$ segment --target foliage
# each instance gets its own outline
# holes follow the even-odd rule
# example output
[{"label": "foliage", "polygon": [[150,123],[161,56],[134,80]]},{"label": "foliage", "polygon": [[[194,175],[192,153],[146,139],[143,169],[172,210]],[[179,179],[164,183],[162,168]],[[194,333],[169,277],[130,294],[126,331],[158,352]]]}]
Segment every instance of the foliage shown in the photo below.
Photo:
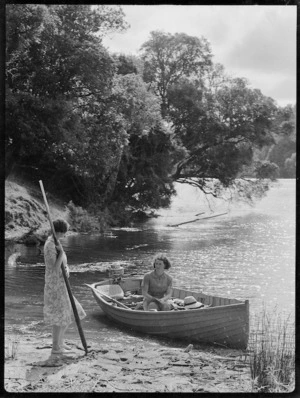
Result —
[{"label": "foliage", "polygon": [[6,72],[7,80],[6,127],[7,173],[11,168],[11,161],[38,164],[40,159],[56,164],[54,148],[65,141],[65,135],[72,135],[73,131],[80,132],[85,128],[81,118],[86,106],[90,106],[91,102],[103,97],[109,92],[112,77],[114,72],[113,61],[101,44],[101,39],[93,33],[105,28],[122,28],[122,13],[108,14],[106,6],[101,6],[93,10],[89,5],[53,5],[49,6],[31,5],[7,5],[7,57]]},{"label": "foliage", "polygon": [[[173,181],[191,184],[198,187],[204,192],[215,196],[222,195],[219,184],[207,184],[207,178],[217,179],[225,189],[235,186],[234,180],[252,172],[251,176],[261,179],[269,178],[274,179],[278,174],[278,167],[269,163],[255,164],[254,152],[256,148],[260,149],[275,143],[274,135],[280,130],[286,134],[290,133],[292,124],[289,120],[291,109],[278,109],[273,99],[265,96],[257,89],[251,89],[245,78],[231,78],[225,74],[224,68],[220,64],[212,65],[208,42],[181,34],[172,35],[159,32],[151,32],[151,38],[142,47],[144,64],[144,80],[151,82],[162,100],[162,116],[171,123],[176,141],[181,148],[182,157],[174,161]],[[261,189],[266,185],[261,181]]]},{"label": "foliage", "polygon": [[284,178],[295,178],[296,174],[296,107],[290,105],[278,108],[277,116],[274,122],[274,136],[276,140],[276,144],[271,147],[268,153],[268,160],[275,163],[279,169],[279,177]]},{"label": "foliage", "polygon": [[202,74],[211,64],[211,51],[208,41],[204,38],[200,38],[189,36],[183,33],[176,33],[173,35],[157,31],[150,32],[150,39],[141,46],[142,58],[144,62],[144,80],[147,82],[155,83],[155,87],[162,100],[162,114],[165,118],[168,106],[167,101],[167,92],[170,86],[178,81],[181,77],[188,77],[195,73]]},{"label": "foliage", "polygon": [[289,178],[296,178],[296,153],[293,153],[289,159],[288,157],[285,161],[284,166],[284,175],[285,175]]},{"label": "foliage", "polygon": [[173,181],[170,176],[172,169],[172,154],[174,150],[174,146],[171,135],[167,128],[162,124],[157,124],[152,128],[148,134],[134,135],[130,136],[130,144],[125,150],[123,154],[120,166],[116,190],[115,200],[121,196],[125,206],[130,206],[134,209],[139,209],[144,211],[150,208],[156,209],[161,207],[165,207],[169,205],[171,196],[175,193],[173,185]]},{"label": "foliage", "polygon": [[71,226],[74,231],[74,229],[78,232],[87,232],[104,231],[107,227],[107,222],[109,218],[107,212],[103,212],[96,208],[91,207],[87,210],[82,208],[81,206],[76,206],[71,200],[67,206],[68,214],[68,218]]},{"label": "foliage", "polygon": [[272,180],[276,179],[277,176],[278,178],[279,172],[279,168],[276,164],[265,161],[263,162],[256,162],[258,163],[256,167],[256,176],[261,179],[266,178],[264,179],[269,178]]},{"label": "foliage", "polygon": [[[259,148],[274,141],[272,134],[272,119],[276,113],[276,107],[274,101],[262,95],[260,91],[249,88],[246,79],[229,79],[224,77],[224,79],[219,79],[218,86],[196,84],[185,79],[172,86],[168,92],[169,108],[169,116],[172,121],[176,137],[185,149],[183,158],[176,165],[173,176],[174,180],[191,184],[199,187],[203,192],[218,196],[221,192],[215,185],[207,184],[207,178],[217,178],[225,188],[236,186],[234,182],[237,177],[242,177],[253,164],[253,155],[255,146]],[[269,166],[266,174],[267,167],[256,168],[256,178],[274,178],[276,174],[276,168]]]},{"label": "foliage", "polygon": [[270,151],[269,156],[269,160],[274,163],[279,167],[280,172],[279,177],[286,177],[290,178],[295,176],[296,170],[295,158],[296,156],[295,151],[296,153],[296,147],[295,143],[288,137],[283,137],[278,141],[276,145],[274,145]]},{"label": "foliage", "polygon": [[134,74],[138,74],[138,69],[135,61],[133,57],[125,56],[124,54],[120,54],[118,55],[114,55],[112,56],[115,62],[116,68],[116,73],[121,75]]},{"label": "foliage", "polygon": [[118,112],[122,114],[127,123],[126,130],[132,134],[139,134],[137,135],[145,134],[157,123],[161,121],[160,108],[160,104],[158,98],[148,89],[148,85],[142,80],[141,76],[133,74],[129,74],[125,75],[119,75],[114,78],[113,95]]},{"label": "foliage", "polygon": [[296,106],[289,105],[278,108],[275,119],[273,125],[273,134],[282,137],[288,137],[295,142],[296,138]]}]

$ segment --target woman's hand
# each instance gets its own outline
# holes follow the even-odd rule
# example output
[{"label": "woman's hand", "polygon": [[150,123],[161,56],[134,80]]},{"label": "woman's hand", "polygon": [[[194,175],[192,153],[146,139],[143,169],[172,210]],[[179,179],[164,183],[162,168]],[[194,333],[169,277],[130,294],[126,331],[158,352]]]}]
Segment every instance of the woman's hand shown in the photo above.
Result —
[{"label": "woman's hand", "polygon": [[67,278],[69,278],[69,270],[68,266],[64,266],[64,267],[66,274]]},{"label": "woman's hand", "polygon": [[164,297],[162,298],[157,298],[153,297],[153,300],[158,302],[162,304],[166,301]]}]

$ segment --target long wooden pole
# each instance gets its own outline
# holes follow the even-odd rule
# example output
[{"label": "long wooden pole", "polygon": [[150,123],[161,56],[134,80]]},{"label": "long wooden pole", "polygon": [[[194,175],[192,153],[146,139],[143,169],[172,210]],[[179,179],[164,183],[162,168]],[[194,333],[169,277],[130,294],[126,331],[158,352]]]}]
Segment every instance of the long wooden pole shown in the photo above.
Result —
[{"label": "long wooden pole", "polygon": [[[66,272],[63,263],[62,263],[61,267],[63,276],[64,278],[68,293],[72,307],[75,319],[81,340],[82,343],[86,354],[88,353],[88,350],[87,345],[83,331],[78,313],[74,299]],[[43,196],[51,228],[55,243],[57,246],[58,241],[52,220],[49,207],[44,189],[42,181],[40,180],[39,182],[40,186]]]}]

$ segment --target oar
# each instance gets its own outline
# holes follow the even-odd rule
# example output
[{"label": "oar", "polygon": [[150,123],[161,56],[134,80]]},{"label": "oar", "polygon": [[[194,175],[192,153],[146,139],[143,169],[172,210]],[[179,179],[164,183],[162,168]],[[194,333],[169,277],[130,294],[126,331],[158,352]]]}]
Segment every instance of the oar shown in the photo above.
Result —
[{"label": "oar", "polygon": [[[75,319],[81,340],[82,343],[85,351],[85,354],[89,353],[88,352],[87,344],[85,338],[81,325],[80,319],[77,310],[73,295],[71,289],[66,273],[65,269],[62,262],[61,268],[63,276],[64,278],[68,293],[72,307]],[[58,243],[58,239],[57,239],[53,223],[51,218],[50,211],[45,193],[42,181],[40,180],[39,182],[43,196],[51,228],[54,239],[56,246]]]},{"label": "oar", "polygon": [[119,305],[124,308],[129,309],[131,310],[132,309],[128,307],[122,303],[103,293],[95,288],[91,285],[87,284],[84,284],[89,287],[97,293],[97,294],[101,295],[106,298]]}]

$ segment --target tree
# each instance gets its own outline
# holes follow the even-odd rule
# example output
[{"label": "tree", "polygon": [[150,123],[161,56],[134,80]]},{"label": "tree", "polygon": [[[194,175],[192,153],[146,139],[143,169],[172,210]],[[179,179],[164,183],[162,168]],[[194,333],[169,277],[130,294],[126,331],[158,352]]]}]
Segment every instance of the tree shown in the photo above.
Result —
[{"label": "tree", "polygon": [[155,126],[146,134],[138,135],[134,134],[130,138],[129,144],[125,149],[122,157],[118,175],[117,186],[113,200],[120,202],[125,207],[131,207],[132,209],[144,211],[151,209],[157,209],[161,207],[167,207],[170,203],[170,198],[175,192],[171,176],[172,166],[172,157],[174,150],[174,145],[169,131],[163,123],[160,123]]},{"label": "tree", "polygon": [[[152,157],[160,140],[165,138],[161,131],[163,123],[160,112],[160,100],[149,88],[147,84],[143,81],[140,75],[133,74],[117,75],[114,80],[113,96],[112,97],[116,111],[124,120],[127,137],[126,142],[119,149],[118,154],[118,158],[115,162],[115,166],[110,177],[110,191],[106,193],[108,199],[126,204],[134,205],[140,208],[146,206],[147,200],[144,198],[138,206],[138,199],[133,199],[133,195],[138,193],[143,184],[139,184],[146,174],[149,186],[149,190],[151,185],[150,181],[149,168],[145,166],[148,161],[151,162],[147,157]],[[141,150],[146,145],[148,145],[148,151]],[[155,202],[149,197],[149,204]],[[135,177],[135,173],[138,173],[139,177]],[[151,145],[153,146],[152,151],[150,149]]]},{"label": "tree", "polygon": [[[206,40],[195,38],[182,34],[171,35],[160,32],[151,32],[151,38],[141,47],[144,64],[144,79],[150,82],[162,100],[162,116],[171,123],[177,145],[181,150],[176,152],[176,160],[174,160],[172,177],[174,181],[196,185],[204,192],[216,196],[221,194],[220,187],[233,189],[236,185],[236,177],[245,178],[251,169],[251,177],[255,176],[260,180],[270,177],[274,179],[278,171],[274,165],[255,162],[254,153],[256,148],[260,149],[274,143],[275,119],[287,120],[286,114],[279,111],[273,99],[265,96],[257,89],[250,88],[246,78],[232,78],[226,74],[223,66],[219,64],[212,64],[210,48]],[[260,195],[265,189],[253,188],[252,192]],[[249,189],[246,195],[242,195],[241,184],[239,187],[240,197],[249,198]],[[213,177],[217,182],[214,187],[210,182]],[[265,182],[261,182],[261,187],[266,187]],[[177,158],[180,152],[181,158]]]},{"label": "tree", "polygon": [[[188,79],[183,79],[168,89],[169,114],[174,129],[175,135],[185,149],[182,153],[183,157],[174,166],[173,179],[178,182],[191,184],[199,187],[202,191],[216,196],[221,191],[219,182],[215,187],[208,180],[212,178],[217,179],[225,188],[234,187],[236,177],[242,177],[244,173],[253,163],[253,151],[255,147],[261,147],[274,141],[272,134],[272,122],[277,110],[275,103],[272,99],[266,97],[258,90],[249,88],[246,79],[226,79],[216,87],[214,84],[213,90],[201,84],[197,85]],[[257,164],[257,177],[267,176],[262,171],[261,166]],[[275,168],[269,167],[268,177],[271,171],[276,172]]]},{"label": "tree", "polygon": [[150,39],[142,45],[141,49],[142,53],[142,58],[144,62],[144,81],[154,83],[158,93],[162,101],[162,116],[166,118],[168,106],[167,95],[169,87],[177,82],[180,78],[190,76],[194,74],[203,74],[211,65],[211,51],[208,42],[205,38],[200,38],[189,36],[183,33],[177,33],[173,35],[157,31],[150,32]]},{"label": "tree", "polygon": [[[265,157],[265,160],[273,162],[278,166],[279,174],[279,178],[291,178],[295,175],[296,169],[292,170],[294,162],[291,157],[296,151],[296,107],[294,106],[288,105],[283,107],[279,107],[273,121],[273,125],[272,134],[274,138],[273,144],[267,147],[267,153]],[[285,167],[287,163],[289,166]],[[288,161],[289,158],[292,161]]]},{"label": "tree", "polygon": [[293,153],[289,158],[285,160],[284,169],[284,176],[286,176],[288,178],[296,178],[296,153]]},{"label": "tree", "polygon": [[134,57],[130,56],[127,56],[123,54],[113,54],[112,56],[115,62],[116,68],[116,73],[119,74],[123,75],[130,74],[138,74],[138,69],[135,62]]},{"label": "tree", "polygon": [[47,6],[26,4],[28,5],[7,5],[7,53],[6,76],[7,91],[6,106],[6,174],[8,175],[14,163],[19,161],[37,166],[43,163],[58,161],[57,154],[57,147],[64,148],[65,136],[72,137],[72,131],[82,131],[84,124],[80,125],[80,116],[96,101],[100,102],[110,93],[115,64],[101,44],[101,38],[109,30],[121,30],[126,27],[123,21],[123,12],[118,8],[112,9],[108,6],[93,7],[85,5],[55,5]]},{"label": "tree", "polygon": [[257,166],[256,167],[256,174],[257,178],[262,179],[266,179],[270,178],[271,180],[275,180],[279,175],[279,168],[275,163],[271,163],[271,162],[266,161],[264,162],[259,162]]},{"label": "tree", "polygon": [[[288,162],[288,169],[287,167],[286,161],[291,158],[294,153],[295,155],[296,147],[295,143],[288,137],[282,137],[271,149],[268,157],[270,161],[276,164],[279,168],[280,172],[278,177],[285,178],[290,178],[292,177],[290,173],[287,173],[287,169],[291,171],[291,169],[293,162]],[[295,170],[293,174],[295,174],[296,168]]]}]

